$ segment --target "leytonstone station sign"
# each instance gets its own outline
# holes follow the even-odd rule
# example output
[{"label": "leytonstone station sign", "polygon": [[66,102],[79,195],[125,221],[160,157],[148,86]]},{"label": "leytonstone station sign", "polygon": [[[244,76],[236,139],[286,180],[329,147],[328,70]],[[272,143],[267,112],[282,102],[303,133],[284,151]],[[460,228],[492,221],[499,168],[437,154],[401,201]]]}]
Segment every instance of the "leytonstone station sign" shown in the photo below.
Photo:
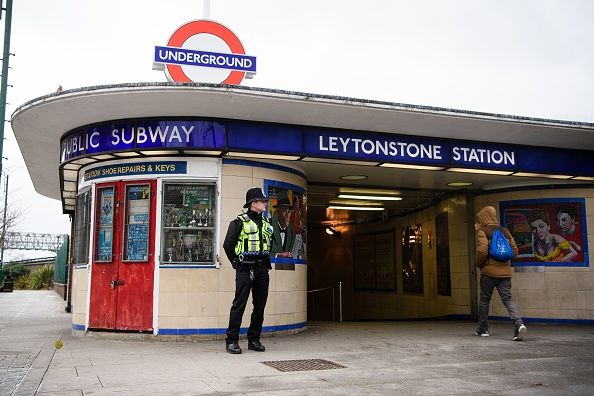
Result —
[{"label": "leytonstone station sign", "polygon": [[231,30],[219,23],[207,20],[198,20],[184,24],[173,33],[166,46],[155,46],[154,61],[157,69],[163,69],[169,81],[176,82],[203,82],[239,85],[244,77],[249,78],[256,73],[256,57],[246,55],[244,48],[240,40]]}]

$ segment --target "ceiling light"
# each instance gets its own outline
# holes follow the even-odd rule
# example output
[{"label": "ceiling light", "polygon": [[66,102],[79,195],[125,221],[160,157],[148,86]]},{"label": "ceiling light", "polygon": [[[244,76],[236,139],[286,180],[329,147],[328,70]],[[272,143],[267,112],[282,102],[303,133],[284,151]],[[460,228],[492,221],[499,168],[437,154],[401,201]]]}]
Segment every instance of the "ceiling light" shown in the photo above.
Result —
[{"label": "ceiling light", "polygon": [[334,206],[329,206],[328,209],[343,210],[364,210],[377,211],[381,211],[385,209],[382,207],[375,207],[355,206],[338,206],[332,205]]},{"label": "ceiling light", "polygon": [[361,161],[348,160],[334,159],[323,158],[309,157],[304,157],[301,161],[310,162],[317,162],[328,163],[343,164],[354,165],[371,166],[375,166],[379,164],[379,162]]},{"label": "ceiling light", "polygon": [[196,150],[183,150],[183,154],[192,155],[204,155],[217,156],[221,154],[221,152],[220,151],[216,151]]},{"label": "ceiling light", "polygon": [[358,187],[339,187],[339,193],[343,193],[359,195],[376,195],[393,196],[397,196],[401,195],[401,192],[397,190],[383,189],[364,188]]},{"label": "ceiling light", "polygon": [[590,176],[576,176],[571,179],[577,180],[592,181],[594,181],[594,177]]},{"label": "ceiling light", "polygon": [[334,227],[329,226],[325,228],[325,232],[329,235],[336,237],[340,237],[341,232],[335,229]]},{"label": "ceiling light", "polygon": [[521,172],[517,172],[513,174],[513,176],[528,177],[540,177],[544,178],[563,179],[568,179],[572,177],[573,176],[565,175],[559,175],[545,174],[533,173]]},{"label": "ceiling light", "polygon": [[380,165],[381,167],[398,168],[406,169],[427,170],[443,170],[444,168],[445,167],[434,166],[414,165],[404,164],[384,163]]},{"label": "ceiling light", "polygon": [[450,182],[446,185],[453,187],[464,187],[469,186],[474,184],[471,182]]},{"label": "ceiling light", "polygon": [[119,153],[114,153],[115,156],[120,157],[133,157],[141,155],[137,152],[117,152]]},{"label": "ceiling light", "polygon": [[176,150],[153,150],[147,151],[149,150],[147,150],[140,151],[141,154],[149,156],[164,155],[173,155],[178,154],[178,151]]},{"label": "ceiling light", "polygon": [[490,170],[482,169],[460,168],[448,168],[447,171],[466,173],[486,174],[499,175],[510,175],[514,172],[508,171],[504,171]]},{"label": "ceiling light", "polygon": [[339,193],[338,198],[350,199],[363,200],[385,200],[398,201],[402,200],[402,197],[396,196],[382,196],[362,195],[340,194]]},{"label": "ceiling light", "polygon": [[283,155],[271,154],[253,153],[234,152],[229,152],[226,156],[235,157],[257,158],[264,159],[287,160],[297,160],[302,157],[298,156]]},{"label": "ceiling light", "polygon": [[350,181],[357,181],[364,180],[368,178],[368,176],[364,175],[343,175],[345,176],[340,176],[340,179]]}]

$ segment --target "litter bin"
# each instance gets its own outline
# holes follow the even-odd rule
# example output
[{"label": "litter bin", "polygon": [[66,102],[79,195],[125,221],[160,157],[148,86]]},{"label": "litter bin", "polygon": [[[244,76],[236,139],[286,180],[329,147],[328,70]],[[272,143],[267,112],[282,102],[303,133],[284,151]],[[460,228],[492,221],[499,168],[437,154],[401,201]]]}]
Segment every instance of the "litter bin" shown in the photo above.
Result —
[{"label": "litter bin", "polygon": [[2,292],[13,292],[13,280],[11,276],[9,274],[4,280],[4,282],[1,289]]}]

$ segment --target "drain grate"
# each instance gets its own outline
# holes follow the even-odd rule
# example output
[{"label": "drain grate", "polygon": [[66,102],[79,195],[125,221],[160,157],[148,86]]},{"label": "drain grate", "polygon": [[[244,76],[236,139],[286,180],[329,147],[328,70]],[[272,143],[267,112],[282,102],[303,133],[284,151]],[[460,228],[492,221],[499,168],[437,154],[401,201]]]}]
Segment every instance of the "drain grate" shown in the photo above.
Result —
[{"label": "drain grate", "polygon": [[324,370],[345,368],[345,366],[329,361],[321,359],[304,359],[300,360],[292,360],[270,361],[266,361],[260,362],[278,370],[282,372],[307,371],[314,370]]}]

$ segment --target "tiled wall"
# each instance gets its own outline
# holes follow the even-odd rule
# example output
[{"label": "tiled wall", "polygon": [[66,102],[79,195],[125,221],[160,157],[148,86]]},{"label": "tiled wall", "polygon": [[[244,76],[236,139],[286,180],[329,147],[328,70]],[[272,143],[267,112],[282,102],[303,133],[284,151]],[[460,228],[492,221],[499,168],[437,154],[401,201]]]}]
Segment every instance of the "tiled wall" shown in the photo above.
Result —
[{"label": "tiled wall", "polygon": [[87,303],[88,281],[88,267],[84,267],[74,268],[72,272],[72,292],[71,296],[72,312],[72,323],[78,325],[84,326],[86,321]]},{"label": "tiled wall", "polygon": [[[591,265],[584,267],[540,267],[540,272],[523,272],[515,271],[512,280],[512,295],[519,307],[520,313],[524,318],[541,319],[558,319],[574,321],[594,320],[594,274]],[[511,192],[477,196],[475,200],[475,206],[477,210],[486,205],[491,205],[498,208],[501,201],[553,198],[585,198],[586,219],[588,228],[588,250],[591,258],[594,247],[594,189],[590,188],[570,189],[540,190]],[[491,301],[490,315],[496,316],[507,317],[507,312],[497,295]]]},{"label": "tiled wall", "polygon": [[[229,310],[233,301],[235,286],[235,273],[223,250],[222,240],[219,253],[221,264],[220,269],[208,268],[191,269],[185,268],[163,268],[159,269],[158,324],[160,329],[218,329],[219,332],[227,328],[229,317]],[[265,312],[264,327],[273,326],[283,326],[306,322],[307,318],[306,296],[307,284],[307,265],[295,265],[295,271],[270,270],[270,284],[268,300]],[[223,240],[230,222],[239,214],[245,201],[245,192],[252,187],[263,187],[264,179],[284,182],[306,188],[305,180],[297,175],[279,170],[258,166],[224,164],[222,171],[221,200],[221,239]],[[250,296],[241,327],[249,326],[252,305]]]}]

